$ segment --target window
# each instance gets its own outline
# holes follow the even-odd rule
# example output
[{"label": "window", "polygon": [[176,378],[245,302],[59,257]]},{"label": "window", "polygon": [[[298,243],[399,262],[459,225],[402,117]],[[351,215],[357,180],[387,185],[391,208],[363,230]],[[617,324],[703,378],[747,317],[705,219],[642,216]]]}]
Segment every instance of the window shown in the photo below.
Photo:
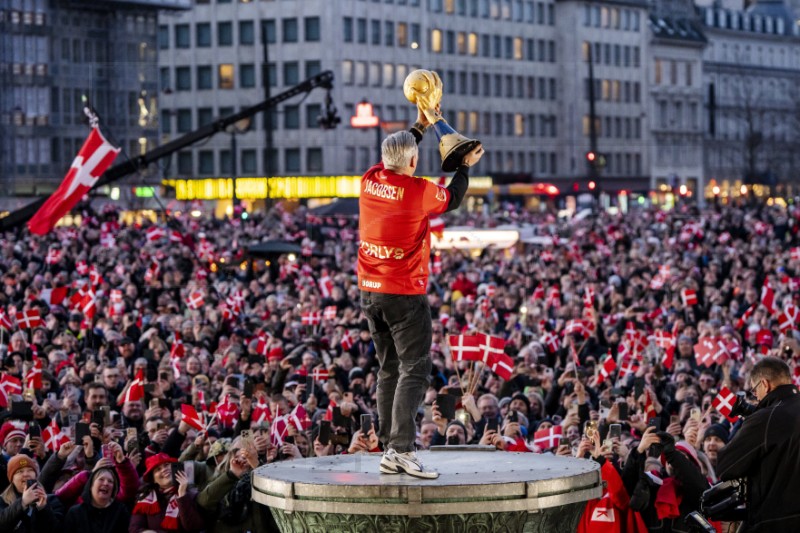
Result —
[{"label": "window", "polygon": [[198,152],[198,173],[202,175],[214,175],[214,152],[210,150],[202,150]]},{"label": "window", "polygon": [[283,42],[298,42],[298,23],[296,18],[288,18],[282,20]]},{"label": "window", "polygon": [[190,67],[176,67],[176,91],[186,91],[191,90],[191,74]]},{"label": "window", "polygon": [[344,17],[343,21],[344,37],[344,42],[348,42],[348,43],[353,41],[353,19],[350,17]]},{"label": "window", "polygon": [[404,47],[408,46],[408,33],[407,24],[402,22],[397,24],[397,46]]},{"label": "window", "polygon": [[239,71],[240,83],[240,88],[250,88],[255,87],[255,68],[253,64],[242,64]]},{"label": "window", "polygon": [[478,53],[478,37],[476,33],[470,33],[468,36],[468,43],[467,47],[469,55],[476,56]]},{"label": "window", "polygon": [[300,129],[300,113],[299,106],[296,105],[284,106],[284,128],[289,130],[296,129]]},{"label": "window", "polygon": [[198,108],[198,128],[209,124],[213,122],[213,112],[212,108]]},{"label": "window", "polygon": [[255,43],[255,34],[254,25],[253,21],[239,21],[239,43],[242,45],[251,45]]},{"label": "window", "polygon": [[300,149],[296,148],[290,148],[285,150],[285,168],[286,172],[300,172]]},{"label": "window", "polygon": [[177,133],[186,133],[192,130],[192,109],[183,108],[177,110]]},{"label": "window", "polygon": [[158,31],[158,43],[159,49],[169,49],[169,26],[164,25],[160,25]]},{"label": "window", "polygon": [[384,44],[387,46],[394,46],[394,22],[390,21],[385,21],[384,28]]},{"label": "window", "polygon": [[276,24],[274,19],[269,19],[262,22],[262,40],[265,34],[268,43],[277,43],[277,37]]},{"label": "window", "polygon": [[513,40],[513,58],[517,60],[523,60],[523,40],[519,37],[515,37]]},{"label": "window", "polygon": [[304,20],[304,24],[305,40],[308,42],[316,42],[320,41],[320,21],[319,17],[306,17]]},{"label": "window", "polygon": [[441,53],[442,49],[442,32],[438,29],[434,29],[431,33],[431,51],[437,53]]},{"label": "window", "polygon": [[381,22],[378,20],[372,20],[370,24],[371,26],[371,44],[376,45],[381,45]]},{"label": "window", "polygon": [[318,119],[322,112],[322,106],[319,104],[311,104],[306,106],[306,128],[314,129],[319,128]]},{"label": "window", "polygon": [[693,82],[692,71],[692,63],[688,62],[686,64],[686,81],[685,85],[688,86],[692,86]]},{"label": "window", "polygon": [[257,171],[257,163],[256,150],[250,149],[242,150],[241,155],[241,174],[254,175]]},{"label": "window", "polygon": [[231,64],[220,64],[218,68],[219,85],[219,89],[234,89],[234,66]]},{"label": "window", "polygon": [[299,62],[285,62],[283,66],[283,85],[293,86],[299,83]]},{"label": "window", "polygon": [[309,148],[307,151],[307,155],[306,168],[307,172],[323,171],[323,153],[321,148]]},{"label": "window", "polygon": [[367,43],[367,20],[364,18],[358,18],[357,21],[357,42],[363,44]]},{"label": "window", "polygon": [[193,161],[192,152],[179,152],[177,158],[177,168],[178,174],[183,175],[191,175],[193,172]]},{"label": "window", "polygon": [[196,47],[210,47],[212,38],[211,37],[211,27],[209,23],[198,23],[196,26]]},{"label": "window", "polygon": [[227,174],[232,174],[231,161],[231,150],[221,150],[219,154],[220,160],[220,173]]},{"label": "window", "polygon": [[175,26],[175,44],[176,48],[190,48],[190,30],[188,24],[179,24]]},{"label": "window", "polygon": [[[161,67],[159,70],[160,86],[161,90],[171,89],[170,69],[167,67]],[[55,99],[50,99],[53,103],[55,108]],[[53,110],[56,111],[56,109]]]},{"label": "window", "polygon": [[305,78],[307,79],[313,76],[318,75],[321,71],[321,62],[316,60],[311,61],[305,61]]},{"label": "window", "polygon": [[656,59],[654,63],[654,74],[655,76],[654,81],[657,86],[662,83],[662,62],[660,59]]},{"label": "window", "polygon": [[167,109],[162,109],[161,112],[160,118],[161,134],[172,134],[172,111]]},{"label": "window", "polygon": [[219,46],[229,46],[233,44],[232,26],[232,22],[219,22],[217,25],[217,40]]},{"label": "window", "polygon": [[197,66],[197,86],[198,90],[208,90],[212,89],[212,70],[210,66]]}]

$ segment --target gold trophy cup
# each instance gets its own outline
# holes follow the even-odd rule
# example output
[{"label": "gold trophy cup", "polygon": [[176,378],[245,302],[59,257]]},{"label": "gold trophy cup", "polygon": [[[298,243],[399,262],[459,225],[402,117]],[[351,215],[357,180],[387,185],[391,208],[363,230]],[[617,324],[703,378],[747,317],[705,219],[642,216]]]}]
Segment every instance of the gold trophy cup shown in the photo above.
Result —
[{"label": "gold trophy cup", "polygon": [[405,97],[423,113],[433,128],[439,142],[439,149],[442,162],[441,169],[446,172],[455,171],[461,163],[465,155],[481,144],[478,140],[468,138],[460,134],[449,125],[438,110],[443,92],[443,83],[435,71],[420,69],[412,72],[405,79],[403,89]]}]

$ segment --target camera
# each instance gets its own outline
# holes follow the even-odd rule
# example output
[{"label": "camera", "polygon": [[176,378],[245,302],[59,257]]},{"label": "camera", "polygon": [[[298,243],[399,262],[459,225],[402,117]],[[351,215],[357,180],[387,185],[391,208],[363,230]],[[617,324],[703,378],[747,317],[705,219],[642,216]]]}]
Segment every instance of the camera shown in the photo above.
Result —
[{"label": "camera", "polygon": [[749,416],[757,410],[757,406],[752,404],[746,400],[746,393],[742,392],[736,392],[736,399],[731,410],[730,417],[734,418],[738,416],[745,417]]},{"label": "camera", "polygon": [[701,510],[704,516],[714,520],[735,522],[745,520],[747,516],[746,508],[747,494],[745,481],[736,479],[719,483],[706,490],[701,497]]}]

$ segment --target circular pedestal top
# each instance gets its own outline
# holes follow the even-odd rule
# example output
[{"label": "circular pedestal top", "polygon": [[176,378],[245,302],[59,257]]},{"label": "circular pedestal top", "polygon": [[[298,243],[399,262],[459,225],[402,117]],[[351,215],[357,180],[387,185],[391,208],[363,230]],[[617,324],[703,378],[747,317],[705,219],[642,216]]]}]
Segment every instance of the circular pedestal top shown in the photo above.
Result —
[{"label": "circular pedestal top", "polygon": [[278,462],[260,467],[253,474],[253,498],[262,503],[285,510],[363,514],[436,514],[519,511],[534,511],[600,497],[602,488],[598,464],[592,461],[536,454],[493,451],[475,447],[448,448],[446,451],[419,452],[418,456],[425,466],[441,473],[437,480],[425,480],[402,474],[391,475],[379,473],[380,454],[344,455]]}]

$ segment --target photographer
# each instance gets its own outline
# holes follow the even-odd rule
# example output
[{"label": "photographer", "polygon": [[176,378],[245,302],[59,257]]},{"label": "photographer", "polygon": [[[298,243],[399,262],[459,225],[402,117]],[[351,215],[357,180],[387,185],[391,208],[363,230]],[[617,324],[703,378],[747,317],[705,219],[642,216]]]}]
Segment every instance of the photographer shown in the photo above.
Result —
[{"label": "photographer", "polygon": [[800,518],[800,463],[800,396],[796,387],[792,385],[790,369],[784,361],[774,357],[766,357],[754,365],[750,375],[750,391],[758,400],[757,410],[746,419],[731,441],[718,452],[717,471],[720,479],[724,481],[742,478],[747,478],[748,500],[747,533],[767,531],[776,533],[797,531]]}]

